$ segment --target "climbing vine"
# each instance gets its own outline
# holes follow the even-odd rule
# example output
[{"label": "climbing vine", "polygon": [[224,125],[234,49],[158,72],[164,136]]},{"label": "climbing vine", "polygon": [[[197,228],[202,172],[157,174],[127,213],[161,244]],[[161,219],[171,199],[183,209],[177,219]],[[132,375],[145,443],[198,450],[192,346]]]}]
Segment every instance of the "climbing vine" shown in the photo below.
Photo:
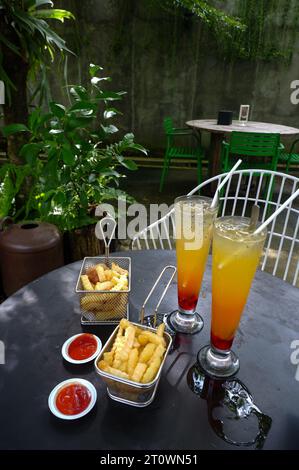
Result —
[{"label": "climbing vine", "polygon": [[268,60],[290,60],[293,52],[295,41],[295,36],[298,26],[298,17],[299,13],[298,2],[290,0],[239,0],[237,14],[246,27],[242,34],[234,32],[232,45],[224,44],[223,46],[227,55],[253,60],[257,59]]},{"label": "climbing vine", "polygon": [[172,14],[176,14],[179,9],[184,16],[196,16],[207,26],[218,39],[225,37],[227,40],[231,40],[233,34],[239,33],[244,31],[246,27],[239,19],[239,18],[228,14],[220,8],[219,8],[211,4],[214,2],[203,0],[150,0],[150,3],[160,5],[160,7]]},{"label": "climbing vine", "polygon": [[[228,58],[240,58],[248,60],[290,60],[294,49],[295,37],[298,28],[299,14],[299,2],[295,0],[239,0],[232,2],[222,2],[223,8],[218,7],[219,3],[215,0],[149,0],[150,3],[155,4],[172,14],[176,14],[179,10],[181,15],[198,17],[213,34],[220,51]],[[233,6],[234,14],[227,14],[225,10]]]}]

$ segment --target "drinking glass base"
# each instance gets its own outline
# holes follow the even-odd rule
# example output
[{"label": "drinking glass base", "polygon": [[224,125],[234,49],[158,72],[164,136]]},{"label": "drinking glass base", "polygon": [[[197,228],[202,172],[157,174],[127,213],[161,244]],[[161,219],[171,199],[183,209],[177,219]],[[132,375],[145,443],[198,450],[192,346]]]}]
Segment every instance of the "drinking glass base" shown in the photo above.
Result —
[{"label": "drinking glass base", "polygon": [[192,313],[184,314],[177,309],[169,314],[167,318],[167,322],[171,329],[177,332],[187,334],[194,334],[199,332],[203,329],[204,322],[201,316],[196,312]]},{"label": "drinking glass base", "polygon": [[233,351],[224,351],[214,350],[209,344],[201,349],[198,353],[197,358],[198,362],[204,371],[209,375],[213,377],[220,378],[225,378],[230,377],[234,375],[238,372],[239,368],[239,359]]}]

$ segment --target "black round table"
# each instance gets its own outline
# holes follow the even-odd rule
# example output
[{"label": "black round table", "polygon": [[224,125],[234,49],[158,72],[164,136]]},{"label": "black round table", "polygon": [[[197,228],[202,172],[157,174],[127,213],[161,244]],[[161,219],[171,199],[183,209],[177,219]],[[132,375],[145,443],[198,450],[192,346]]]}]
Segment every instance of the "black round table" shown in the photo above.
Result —
[{"label": "black round table", "polygon": [[[104,383],[95,373],[93,364],[73,367],[62,359],[61,346],[68,337],[81,331],[80,317],[74,310],[78,300],[74,292],[80,261],[52,272],[33,282],[13,295],[0,306],[0,339],[5,343],[5,365],[0,365],[0,449],[93,449],[98,450],[129,449],[194,449],[240,449],[221,435],[221,412],[228,413],[223,407],[223,383],[203,377],[194,366],[198,350],[209,341],[211,296],[210,292],[211,274],[210,260],[206,271],[198,307],[205,320],[205,326],[201,333],[193,336],[177,335],[174,342],[174,350],[167,358],[155,400],[150,406],[140,409],[117,403],[108,398]],[[299,383],[295,379],[296,366],[290,362],[291,342],[299,338],[298,289],[265,273],[257,272],[233,347],[240,359],[241,367],[234,384],[242,383],[250,392],[253,401],[266,417],[266,429],[262,444],[264,449],[299,449]],[[97,389],[98,397],[96,406],[90,414],[77,421],[61,421],[50,414],[47,402],[49,393],[56,384],[71,377],[82,377],[91,381]],[[130,296],[130,319],[136,321],[142,303],[162,268],[168,264],[175,264],[175,253],[170,251],[142,251],[129,253],[132,259],[132,288]],[[256,424],[251,416],[245,419],[227,419],[235,425],[233,432],[239,445]],[[174,281],[160,308],[167,313],[177,306],[176,285]],[[90,326],[83,329],[95,333],[105,342],[114,327]],[[147,314],[153,310],[150,305]],[[248,448],[257,448],[256,444]]]}]

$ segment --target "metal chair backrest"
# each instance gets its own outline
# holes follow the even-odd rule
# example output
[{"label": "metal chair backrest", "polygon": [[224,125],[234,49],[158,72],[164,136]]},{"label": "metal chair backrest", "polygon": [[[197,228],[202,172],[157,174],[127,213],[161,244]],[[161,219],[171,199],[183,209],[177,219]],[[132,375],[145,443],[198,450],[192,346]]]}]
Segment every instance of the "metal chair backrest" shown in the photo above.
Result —
[{"label": "metal chair backrest", "polygon": [[232,131],[229,143],[229,152],[234,154],[241,155],[253,156],[257,157],[270,156],[276,156],[280,142],[280,134],[266,133],[262,133],[240,132]]},{"label": "metal chair backrest", "polygon": [[[228,215],[234,215],[249,216],[252,204],[258,204],[261,210],[260,215],[260,221],[266,220],[271,212],[277,209],[299,186],[299,179],[293,176],[268,170],[246,170],[238,170],[227,183],[224,194],[220,196],[220,205],[219,216]],[[264,270],[293,284],[298,286],[299,264],[299,203],[296,199],[268,226],[268,234],[261,263],[261,270]],[[132,242],[132,249],[173,249],[175,245],[175,229],[174,212],[173,207],[167,214],[135,235]],[[220,183],[227,173],[225,173],[206,180],[187,194],[193,195],[212,182]],[[274,195],[271,197],[271,189],[273,185],[275,189]],[[265,193],[264,187],[268,188]]]}]

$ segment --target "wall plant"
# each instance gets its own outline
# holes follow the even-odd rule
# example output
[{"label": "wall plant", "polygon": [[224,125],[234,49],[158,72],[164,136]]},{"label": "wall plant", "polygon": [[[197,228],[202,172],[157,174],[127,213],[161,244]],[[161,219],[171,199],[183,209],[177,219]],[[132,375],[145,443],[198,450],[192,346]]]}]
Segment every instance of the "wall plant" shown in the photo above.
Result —
[{"label": "wall plant", "polygon": [[[103,69],[92,63],[89,68],[90,80],[88,86],[76,85],[70,87],[71,104],[67,107],[59,103],[51,102],[46,113],[37,107],[30,115],[27,124],[18,123],[4,127],[2,131],[5,137],[23,132],[27,137],[27,142],[21,147],[19,155],[23,162],[21,166],[8,163],[0,168],[0,179],[2,183],[0,191],[0,218],[7,215],[13,216],[15,221],[36,218],[54,223],[63,231],[70,231],[96,222],[93,212],[95,206],[104,201],[128,197],[126,193],[119,189],[119,181],[123,176],[118,167],[134,170],[138,167],[132,160],[126,157],[127,152],[136,151],[146,153],[145,149],[134,141],[134,134],[128,133],[119,140],[115,140],[118,130],[112,120],[120,113],[113,103],[122,99],[124,92],[116,92],[104,89],[103,84],[111,79],[98,73]],[[31,180],[31,188],[28,196],[19,209],[14,202],[23,180],[29,176]]]},{"label": "wall plant", "polygon": [[[299,9],[298,2],[287,0],[241,0],[233,2],[220,2],[216,0],[151,0],[152,4],[158,5],[172,15],[180,14],[186,18],[190,16],[197,17],[202,23],[213,35],[220,51],[228,58],[237,58],[247,60],[289,60],[293,52],[298,27]],[[285,35],[286,30],[292,34]]]},{"label": "wall plant", "polygon": [[[28,119],[27,81],[35,74],[41,73],[44,78],[49,61],[53,60],[57,51],[62,53],[68,51],[65,41],[52,29],[51,21],[61,21],[74,18],[71,12],[61,9],[55,9],[53,1],[49,0],[0,0],[0,79],[6,84],[6,103],[4,107],[4,119],[6,126],[15,122],[26,123]],[[23,141],[22,136],[11,135],[8,141],[8,155],[11,161],[18,163],[22,163],[19,159],[18,150]],[[42,95],[44,90],[42,78],[39,83],[34,95],[39,93]]]}]

